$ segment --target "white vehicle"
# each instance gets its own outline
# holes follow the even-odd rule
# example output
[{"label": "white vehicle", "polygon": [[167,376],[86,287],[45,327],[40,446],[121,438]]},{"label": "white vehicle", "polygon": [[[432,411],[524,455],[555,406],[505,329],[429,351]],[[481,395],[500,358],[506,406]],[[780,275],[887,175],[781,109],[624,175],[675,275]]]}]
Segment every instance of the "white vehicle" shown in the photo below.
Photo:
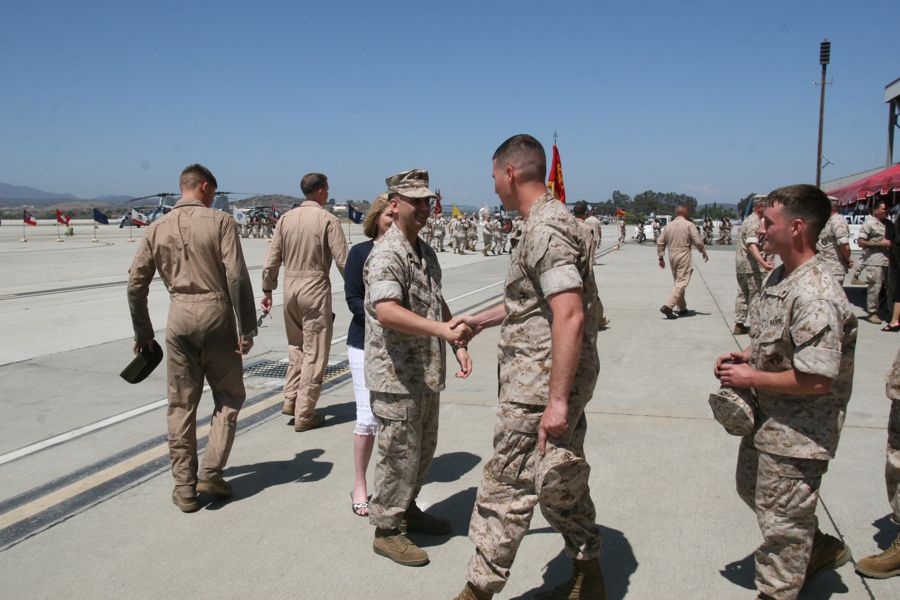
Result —
[{"label": "white vehicle", "polygon": [[[655,236],[653,230],[653,218],[648,217],[644,223],[644,232],[647,241],[655,241]],[[659,222],[660,226],[663,228],[674,218],[670,215],[656,215],[655,219]]]}]

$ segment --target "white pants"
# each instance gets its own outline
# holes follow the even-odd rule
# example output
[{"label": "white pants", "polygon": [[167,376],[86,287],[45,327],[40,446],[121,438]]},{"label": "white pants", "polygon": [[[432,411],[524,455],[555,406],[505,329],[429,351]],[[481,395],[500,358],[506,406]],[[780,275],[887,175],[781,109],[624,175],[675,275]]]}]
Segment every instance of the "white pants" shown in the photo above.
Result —
[{"label": "white pants", "polygon": [[354,433],[358,435],[364,435],[375,436],[376,427],[371,408],[370,393],[365,384],[364,365],[365,350],[348,346],[348,361],[351,372],[355,396],[357,418]]}]

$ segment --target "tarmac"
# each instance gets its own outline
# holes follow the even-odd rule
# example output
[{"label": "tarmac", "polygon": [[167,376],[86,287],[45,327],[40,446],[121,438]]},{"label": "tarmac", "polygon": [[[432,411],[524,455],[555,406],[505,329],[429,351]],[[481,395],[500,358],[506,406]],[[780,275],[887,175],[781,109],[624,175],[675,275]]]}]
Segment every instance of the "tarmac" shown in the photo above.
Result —
[{"label": "tarmac", "polygon": [[[280,309],[267,318],[244,365],[248,395],[226,475],[236,490],[231,502],[212,502],[195,514],[182,514],[172,504],[165,435],[165,371],[161,367],[140,385],[129,385],[117,376],[131,358],[132,333],[124,286],[135,246],[127,229],[75,225],[75,236],[58,243],[54,227],[29,228],[23,244],[21,226],[3,224],[0,235],[0,471],[0,598],[230,598],[451,599],[461,590],[473,546],[465,535],[484,461],[490,456],[497,391],[496,345],[500,328],[488,329],[470,343],[475,372],[466,380],[456,379],[451,358],[446,389],[441,395],[440,438],[429,481],[418,499],[422,507],[453,522],[453,534],[441,537],[412,536],[431,555],[429,566],[405,568],[371,552],[373,527],[350,511],[355,409],[344,340],[349,321],[340,274],[332,269],[336,321],[327,382],[318,407],[329,418],[323,428],[296,434],[279,408],[287,349]],[[733,246],[712,246],[708,264],[694,254],[694,275],[686,294],[690,317],[667,321],[657,310],[672,288],[671,271],[658,269],[654,245],[628,243],[614,250],[615,227],[606,227],[595,272],[610,326],[597,337],[602,369],[588,413],[586,455],[592,466],[591,489],[604,537],[602,562],[610,599],[749,599],[755,597],[753,553],[761,538],[755,519],[733,490],[738,441],[713,420],[706,397],[718,387],[711,370],[716,356],[749,344],[748,336],[731,336],[735,290]],[[818,514],[822,530],[845,539],[857,559],[886,548],[896,534],[885,493],[883,468],[889,403],[884,394],[884,377],[895,356],[900,337],[860,320],[853,394],[837,455],[824,478]],[[565,580],[570,574],[561,539],[537,511],[500,599],[528,598]],[[444,272],[444,295],[454,313],[473,312],[500,300],[509,256],[439,254]],[[800,598],[900,599],[900,580],[860,579],[850,563],[811,582]],[[246,239],[242,242],[258,299],[266,240]],[[169,301],[161,282],[151,285],[150,313],[160,338]],[[847,286],[848,296],[862,316],[863,288]],[[213,401],[205,392],[199,412],[207,424]],[[359,226],[350,226],[350,242],[363,241]],[[145,229],[130,232],[139,241]]]}]

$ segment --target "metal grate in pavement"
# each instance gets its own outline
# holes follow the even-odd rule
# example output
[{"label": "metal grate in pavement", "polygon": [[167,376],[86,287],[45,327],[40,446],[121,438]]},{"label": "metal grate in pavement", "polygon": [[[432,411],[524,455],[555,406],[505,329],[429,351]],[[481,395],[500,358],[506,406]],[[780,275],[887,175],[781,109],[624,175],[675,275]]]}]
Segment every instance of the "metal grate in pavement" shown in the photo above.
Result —
[{"label": "metal grate in pavement", "polygon": [[[288,368],[288,363],[277,360],[262,360],[245,367],[244,372],[245,376],[251,376],[267,378],[284,379]],[[327,381],[349,372],[349,368],[348,361],[344,360],[335,364],[327,366],[323,381]]]}]

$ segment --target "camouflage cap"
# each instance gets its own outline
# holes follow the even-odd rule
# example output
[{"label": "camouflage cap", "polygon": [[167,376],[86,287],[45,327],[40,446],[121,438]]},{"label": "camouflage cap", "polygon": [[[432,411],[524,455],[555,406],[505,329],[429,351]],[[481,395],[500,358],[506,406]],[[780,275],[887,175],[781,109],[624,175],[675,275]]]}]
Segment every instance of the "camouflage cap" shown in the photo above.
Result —
[{"label": "camouflage cap", "polygon": [[436,196],[437,195],[428,188],[429,182],[429,176],[426,170],[418,169],[414,169],[389,176],[386,180],[388,194],[399,194],[406,197],[413,198],[427,198]]},{"label": "camouflage cap", "polygon": [[716,392],[710,395],[708,400],[715,418],[725,429],[730,435],[743,436],[748,435],[753,432],[755,422],[752,395],[751,390],[735,390],[731,388],[723,387]]}]

